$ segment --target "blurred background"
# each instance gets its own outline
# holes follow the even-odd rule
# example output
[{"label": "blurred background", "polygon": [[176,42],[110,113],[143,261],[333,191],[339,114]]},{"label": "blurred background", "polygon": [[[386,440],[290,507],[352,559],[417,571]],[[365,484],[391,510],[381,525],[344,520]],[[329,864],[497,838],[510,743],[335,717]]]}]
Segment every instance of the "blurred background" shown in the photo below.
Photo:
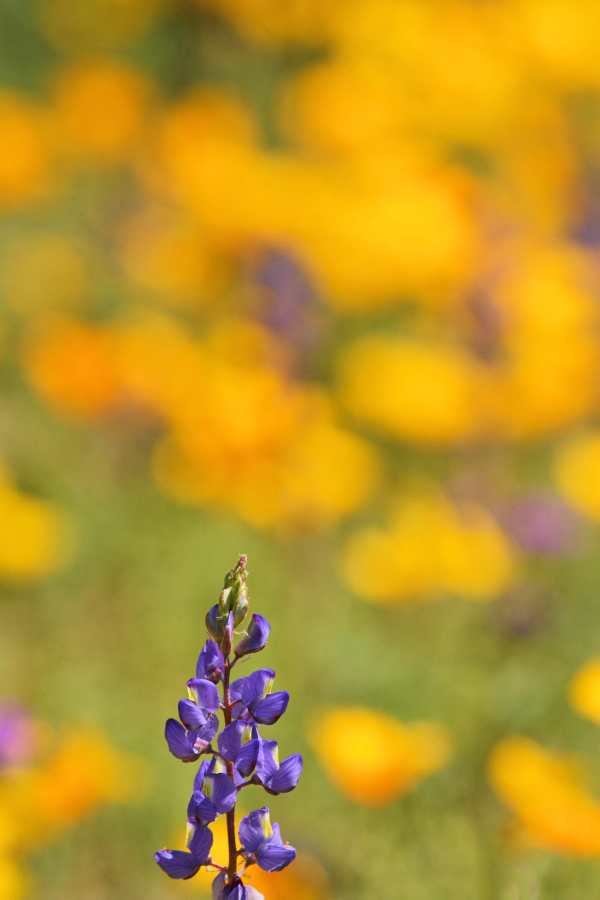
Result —
[{"label": "blurred background", "polygon": [[298,790],[269,804],[299,860],[282,874],[251,880],[268,900],[565,900],[600,893],[600,8],[588,0],[0,0],[0,900],[165,900],[208,895],[209,878],[173,883],[152,862],[155,849],[181,846],[193,770],[170,757],[162,735],[205,639],[204,616],[240,552],[249,554],[251,610],[267,615],[274,629],[260,664],[276,668],[278,688],[291,691],[290,710],[273,731],[284,755],[302,751],[306,766]]}]

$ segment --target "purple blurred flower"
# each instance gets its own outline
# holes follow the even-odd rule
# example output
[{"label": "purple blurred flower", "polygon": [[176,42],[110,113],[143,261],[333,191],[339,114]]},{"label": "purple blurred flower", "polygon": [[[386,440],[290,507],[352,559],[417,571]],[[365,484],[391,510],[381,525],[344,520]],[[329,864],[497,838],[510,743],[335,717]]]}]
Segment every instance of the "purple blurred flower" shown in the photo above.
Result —
[{"label": "purple blurred flower", "polygon": [[26,766],[31,763],[36,749],[37,741],[37,730],[35,720],[25,708],[10,703],[0,708],[0,767],[13,766]]},{"label": "purple blurred flower", "polygon": [[262,317],[265,325],[301,350],[308,350],[316,345],[322,329],[322,312],[315,289],[309,281],[305,270],[293,257],[290,253],[279,248],[267,248],[255,272],[255,279],[264,292],[266,302]]},{"label": "purple blurred flower", "polygon": [[529,493],[515,500],[507,514],[507,526],[512,536],[522,549],[528,552],[541,555],[558,555],[566,553],[573,549],[576,530],[576,520],[569,507],[556,497],[541,493]]}]

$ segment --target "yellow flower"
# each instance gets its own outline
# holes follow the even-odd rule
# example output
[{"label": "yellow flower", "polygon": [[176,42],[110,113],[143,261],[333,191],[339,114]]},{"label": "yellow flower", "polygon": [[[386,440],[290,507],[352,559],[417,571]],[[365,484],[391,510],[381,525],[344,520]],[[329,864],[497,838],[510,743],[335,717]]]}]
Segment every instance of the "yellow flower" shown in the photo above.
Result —
[{"label": "yellow flower", "polygon": [[557,487],[564,496],[579,512],[595,521],[600,521],[600,432],[592,432],[573,438],[557,451],[554,461],[554,477]]},{"label": "yellow flower", "polygon": [[378,806],[391,803],[414,788],[427,777],[442,768],[450,758],[450,741],[446,730],[439,724],[426,722],[405,724],[393,716],[373,710],[357,707],[338,707],[322,712],[309,728],[311,743],[330,778],[339,790],[356,803],[368,806]]},{"label": "yellow flower", "polygon": [[388,528],[366,528],[356,531],[347,541],[342,554],[340,573],[343,580],[357,595],[374,602],[401,603],[448,594],[461,596],[474,601],[491,600],[509,588],[515,576],[515,558],[511,547],[498,524],[484,508],[472,502],[455,509],[442,495],[432,492],[403,498],[397,502]]},{"label": "yellow flower", "polygon": [[226,269],[209,246],[201,230],[181,217],[166,214],[156,210],[149,210],[126,222],[121,233],[119,254],[123,270],[132,281],[156,295],[168,305],[194,308],[206,304],[224,284]]},{"label": "yellow flower", "polygon": [[39,119],[39,115],[27,99],[14,92],[4,90],[0,92],[0,209],[10,210],[40,196],[47,187],[50,174],[50,162],[47,144]]},{"label": "yellow flower", "polygon": [[479,422],[477,398],[477,368],[466,355],[448,346],[425,344],[387,336],[371,336],[360,339],[342,350],[338,368],[341,398],[351,413],[359,419],[373,425],[381,432],[411,443],[452,445],[475,433]]},{"label": "yellow flower", "polygon": [[48,576],[64,566],[72,555],[73,537],[71,524],[66,515],[61,509],[48,501],[23,494],[13,487],[4,471],[0,471],[0,581],[17,586],[35,582]]},{"label": "yellow flower", "polygon": [[55,138],[66,156],[101,163],[119,162],[133,150],[140,140],[145,122],[149,97],[149,85],[141,73],[114,60],[104,60],[91,63],[83,63],[63,72],[57,82],[54,94],[54,106],[52,122],[54,126]]},{"label": "yellow flower", "polygon": [[163,419],[171,429],[155,450],[152,468],[159,487],[180,502],[225,507],[257,527],[318,528],[332,524],[364,503],[374,486],[378,468],[375,452],[365,441],[338,426],[322,393],[313,387],[290,381],[272,362],[283,358],[279,343],[257,324],[240,318],[217,322],[202,341],[196,341],[173,321],[158,318],[118,330],[117,343],[121,381],[128,394]]},{"label": "yellow flower", "polygon": [[584,664],[573,678],[569,686],[569,698],[571,706],[581,715],[600,725],[600,657],[595,657]]},{"label": "yellow flower", "polygon": [[597,87],[600,82],[600,76],[597,65],[597,43],[600,32],[600,19],[598,7],[594,0],[579,0],[575,3],[564,0],[513,0],[507,7],[506,14],[512,18],[515,31],[538,74],[550,79],[560,88],[575,89]]},{"label": "yellow flower", "polygon": [[0,900],[19,900],[30,892],[28,890],[30,880],[27,875],[21,868],[19,864],[12,857],[5,855],[0,855]]},{"label": "yellow flower", "polygon": [[501,799],[512,810],[525,830],[530,844],[570,856],[587,857],[600,855],[600,804],[588,791],[575,760],[549,752],[533,741],[518,735],[502,740],[494,749],[489,760],[489,775],[492,786]]}]

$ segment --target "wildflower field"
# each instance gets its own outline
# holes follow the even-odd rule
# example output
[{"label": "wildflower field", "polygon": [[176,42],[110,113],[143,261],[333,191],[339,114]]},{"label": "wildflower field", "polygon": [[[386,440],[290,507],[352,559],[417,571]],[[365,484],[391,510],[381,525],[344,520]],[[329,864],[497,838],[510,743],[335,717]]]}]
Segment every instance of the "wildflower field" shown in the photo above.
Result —
[{"label": "wildflower field", "polygon": [[[593,0],[0,0],[0,900],[209,900],[404,900],[570,900],[600,896],[600,9]],[[231,839],[226,823],[236,790],[243,885],[226,876]],[[221,600],[225,573],[244,601]]]}]

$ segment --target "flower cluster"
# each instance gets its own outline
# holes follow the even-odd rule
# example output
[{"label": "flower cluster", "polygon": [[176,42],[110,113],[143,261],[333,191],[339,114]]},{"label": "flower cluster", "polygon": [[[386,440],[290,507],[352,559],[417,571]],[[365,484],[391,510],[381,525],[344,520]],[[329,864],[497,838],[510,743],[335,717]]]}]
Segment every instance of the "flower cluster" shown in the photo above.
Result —
[{"label": "flower cluster", "polygon": [[[187,682],[188,698],[179,700],[178,712],[180,721],[169,719],[166,724],[165,735],[170,752],[183,762],[195,762],[204,756],[195,776],[187,813],[186,851],[164,849],[155,854],[156,863],[173,879],[190,879],[204,866],[219,872],[213,883],[213,897],[217,900],[259,900],[263,897],[252,887],[241,882],[246,869],[255,864],[267,872],[281,871],[295,859],[296,850],[282,841],[278,824],[271,824],[268,806],[257,809],[242,818],[238,826],[239,848],[235,836],[235,807],[239,791],[250,785],[262,786],[272,796],[295,789],[302,770],[302,756],[294,754],[279,762],[278,741],[265,739],[259,734],[259,726],[275,724],[286,710],[290,695],[284,691],[272,692],[275,671],[265,668],[231,682],[231,669],[242,659],[265,648],[270,632],[269,623],[261,614],[252,614],[249,625],[235,647],[234,639],[248,612],[246,556],[241,555],[235,568],[228,573],[218,603],[206,614],[206,626],[210,636],[198,659],[195,676]],[[229,858],[226,867],[214,862],[210,855],[214,837],[209,827],[221,815],[226,815]],[[218,711],[223,714],[224,726],[219,733]]]}]

